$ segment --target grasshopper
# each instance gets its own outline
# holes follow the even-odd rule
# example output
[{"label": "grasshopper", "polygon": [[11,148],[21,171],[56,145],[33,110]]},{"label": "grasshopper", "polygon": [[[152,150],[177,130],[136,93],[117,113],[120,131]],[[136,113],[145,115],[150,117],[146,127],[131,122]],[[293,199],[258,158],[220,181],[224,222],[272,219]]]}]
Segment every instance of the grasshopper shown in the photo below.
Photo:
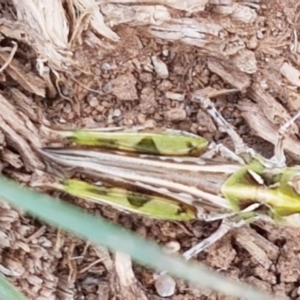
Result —
[{"label": "grasshopper", "polygon": [[[231,138],[234,145],[234,152],[222,145],[210,146],[206,139],[192,134],[175,131],[141,131],[140,129],[122,130],[118,128],[102,130],[78,130],[62,131],[43,128],[49,139],[57,139],[70,144],[59,147],[46,147],[39,151],[49,161],[72,169],[91,178],[92,184],[81,180],[56,178],[50,181],[41,183],[41,186],[56,189],[77,197],[114,206],[119,209],[148,216],[153,218],[177,221],[187,221],[199,218],[206,221],[223,220],[215,233],[183,254],[187,260],[223,237],[230,229],[260,219],[289,226],[299,226],[300,200],[300,166],[286,167],[283,141],[290,127],[300,115],[300,112],[280,128],[274,155],[271,159],[266,159],[247,146],[233,128],[216,109],[210,99],[196,92],[192,97],[192,101],[198,102],[209,114],[219,126],[223,127]],[[212,158],[219,153],[219,159]]]}]

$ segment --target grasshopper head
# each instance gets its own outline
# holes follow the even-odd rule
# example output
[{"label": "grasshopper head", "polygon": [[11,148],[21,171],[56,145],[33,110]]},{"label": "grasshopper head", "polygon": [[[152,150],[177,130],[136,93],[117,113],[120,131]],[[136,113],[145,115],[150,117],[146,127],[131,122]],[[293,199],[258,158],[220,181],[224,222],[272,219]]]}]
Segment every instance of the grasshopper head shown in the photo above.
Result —
[{"label": "grasshopper head", "polygon": [[276,172],[271,171],[271,172],[264,174],[264,178],[268,178],[268,182],[267,189],[264,189],[264,195],[266,206],[270,208],[271,212],[271,218],[275,221],[279,222],[283,225],[294,227],[300,227],[300,166],[296,166],[294,167],[289,167],[281,168]]},{"label": "grasshopper head", "polygon": [[287,168],[283,173],[280,181],[280,185],[277,192],[277,199],[274,203],[273,208],[276,213],[279,217],[283,219],[284,223],[288,226],[295,227],[300,227],[300,165],[295,167]]}]

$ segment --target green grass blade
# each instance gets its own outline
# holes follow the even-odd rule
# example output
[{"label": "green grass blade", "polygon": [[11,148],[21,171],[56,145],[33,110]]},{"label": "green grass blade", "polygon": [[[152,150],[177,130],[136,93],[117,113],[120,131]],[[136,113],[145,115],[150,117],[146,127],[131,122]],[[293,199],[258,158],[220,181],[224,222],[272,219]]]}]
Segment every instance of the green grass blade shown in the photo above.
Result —
[{"label": "green grass blade", "polygon": [[19,300],[27,300],[27,298],[18,291],[4,276],[0,275],[0,299]]},{"label": "green grass blade", "polygon": [[67,203],[29,189],[23,188],[18,184],[4,177],[0,177],[0,196],[4,198],[10,203],[15,206],[23,209],[29,213],[55,226],[63,229],[95,243],[105,245],[111,250],[119,250],[127,253],[136,261],[142,264],[157,270],[166,271],[175,276],[186,280],[194,284],[221,292],[225,294],[245,299],[273,300],[273,297],[258,291],[253,288],[241,283],[234,282],[219,275],[198,264],[191,262],[187,262],[181,258],[167,255],[159,246],[152,242],[146,240],[126,230],[114,225],[102,218],[89,215],[78,208]]}]

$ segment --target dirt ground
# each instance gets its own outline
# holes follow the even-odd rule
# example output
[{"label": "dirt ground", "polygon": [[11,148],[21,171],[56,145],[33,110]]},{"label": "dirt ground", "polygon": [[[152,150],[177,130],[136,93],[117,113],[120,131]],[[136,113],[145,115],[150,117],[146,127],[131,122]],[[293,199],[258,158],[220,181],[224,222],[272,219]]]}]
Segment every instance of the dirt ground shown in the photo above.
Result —
[{"label": "dirt ground", "polygon": [[[28,185],[36,168],[43,168],[43,162],[33,149],[41,145],[39,130],[41,123],[59,128],[126,126],[142,125],[147,127],[181,129],[204,136],[209,140],[231,145],[230,140],[198,105],[190,101],[191,92],[202,90],[209,96],[225,89],[232,92],[213,98],[216,107],[237,130],[248,144],[267,157],[271,157],[279,126],[300,109],[299,87],[300,63],[298,32],[300,28],[300,5],[295,1],[269,1],[265,0],[233,1],[212,0],[180,3],[168,1],[168,6],[162,6],[160,1],[122,4],[107,3],[99,6],[105,19],[95,16],[92,20],[77,7],[74,14],[76,1],[64,1],[63,9],[68,15],[69,32],[66,46],[59,38],[65,31],[56,31],[56,41],[39,22],[32,28],[34,16],[23,12],[30,9],[29,2],[24,3],[0,1],[0,63],[1,67],[0,78],[0,161],[2,173]],[[103,247],[96,247],[39,222],[12,209],[6,204],[1,204],[0,217],[0,270],[30,299],[123,299],[114,267],[114,257]],[[198,260],[226,275],[288,299],[300,299],[300,231],[295,229],[285,228],[261,222],[229,233],[220,241],[198,256]],[[86,202],[57,193],[52,193],[97,215],[101,215],[163,245],[177,241],[183,251],[210,235],[220,224],[197,221],[182,223],[159,221],[118,212],[112,208]],[[170,299],[230,299],[210,291],[195,288],[177,280],[176,292]],[[154,287],[153,272],[134,264],[133,270],[146,299],[160,299]],[[290,164],[300,163],[300,143],[296,124],[285,142]]]}]

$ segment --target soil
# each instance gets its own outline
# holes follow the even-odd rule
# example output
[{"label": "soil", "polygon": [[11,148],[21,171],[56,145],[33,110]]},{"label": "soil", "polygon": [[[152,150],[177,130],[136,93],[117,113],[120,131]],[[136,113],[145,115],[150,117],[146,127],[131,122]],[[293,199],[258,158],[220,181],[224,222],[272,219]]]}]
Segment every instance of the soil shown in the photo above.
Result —
[{"label": "soil", "polygon": [[[19,12],[27,8],[0,1],[0,37],[0,63],[3,69],[0,73],[0,162],[2,173],[28,186],[35,170],[44,168],[44,162],[34,150],[43,144],[39,131],[41,123],[58,128],[93,128],[113,126],[139,126],[180,129],[201,135],[209,140],[232,147],[230,140],[197,103],[191,102],[191,94],[199,89],[212,98],[218,111],[234,126],[247,144],[266,157],[271,158],[279,127],[300,109],[299,86],[299,47],[298,38],[300,7],[296,1],[258,1],[199,1],[198,10],[191,5],[185,8],[174,2],[165,7],[152,2],[120,5],[108,4],[100,7],[109,28],[100,33],[90,27],[90,19],[81,18],[83,30],[74,36],[75,25],[67,38],[75,37],[66,52],[59,52],[51,36],[46,42],[55,45],[52,51],[26,17],[21,18]],[[0,271],[30,299],[122,299],[113,265],[116,258],[104,247],[96,247],[18,212],[6,204],[1,204],[0,217]],[[198,260],[226,275],[288,299],[300,299],[300,234],[299,230],[258,222],[247,228],[236,229],[198,256]],[[77,205],[96,215],[100,215],[164,246],[172,242],[179,242],[181,251],[186,250],[214,232],[220,223],[197,221],[182,223],[159,221],[117,211],[111,207],[88,203],[56,192],[51,194]],[[142,295],[131,294],[132,299],[161,299],[154,286],[153,271],[134,264],[133,270],[142,290]],[[169,299],[231,299],[210,291],[193,287],[177,279],[176,291]],[[289,164],[296,164],[300,159],[300,142],[297,136],[298,128],[295,124],[285,142]],[[42,63],[38,58],[46,56],[48,60]],[[226,91],[223,95],[215,96],[219,90]],[[66,11],[70,13],[70,7],[66,5]],[[205,2],[205,9],[199,8]]]}]

